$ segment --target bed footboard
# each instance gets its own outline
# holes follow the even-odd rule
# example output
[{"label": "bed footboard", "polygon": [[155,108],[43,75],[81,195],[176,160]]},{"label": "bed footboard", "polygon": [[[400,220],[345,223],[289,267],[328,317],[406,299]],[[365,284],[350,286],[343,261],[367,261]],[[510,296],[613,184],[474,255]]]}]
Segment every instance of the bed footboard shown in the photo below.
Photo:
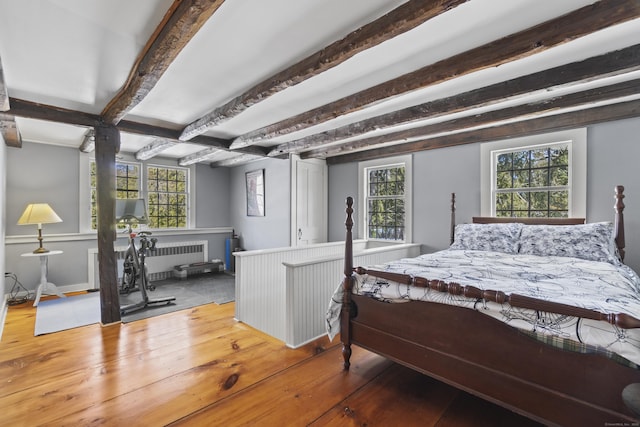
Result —
[{"label": "bed footboard", "polygon": [[507,325],[469,309],[427,302],[412,301],[401,304],[382,303],[369,297],[354,295],[352,301],[357,312],[351,320],[350,338],[352,343],[477,396],[548,425],[572,426],[629,424],[638,420],[625,405],[621,393],[630,384],[640,382],[640,372],[599,355],[577,353],[559,349],[540,342]]}]

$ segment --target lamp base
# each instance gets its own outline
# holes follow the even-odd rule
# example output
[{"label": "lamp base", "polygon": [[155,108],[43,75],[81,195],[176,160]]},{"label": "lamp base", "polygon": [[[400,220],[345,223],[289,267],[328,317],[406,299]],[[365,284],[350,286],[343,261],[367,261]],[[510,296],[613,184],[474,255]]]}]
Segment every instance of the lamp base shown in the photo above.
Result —
[{"label": "lamp base", "polygon": [[39,248],[38,248],[32,252],[35,254],[40,253],[45,253],[49,252],[49,250],[44,248],[43,249],[43,244],[42,229],[40,228],[38,228],[38,234]]}]

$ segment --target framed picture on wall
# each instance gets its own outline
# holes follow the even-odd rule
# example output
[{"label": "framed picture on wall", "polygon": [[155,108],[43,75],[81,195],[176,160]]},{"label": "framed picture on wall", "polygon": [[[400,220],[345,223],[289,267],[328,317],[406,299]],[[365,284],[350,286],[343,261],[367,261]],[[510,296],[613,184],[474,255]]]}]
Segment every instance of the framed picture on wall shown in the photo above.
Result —
[{"label": "framed picture on wall", "polygon": [[265,216],[265,190],[264,169],[259,169],[261,170],[251,171],[246,173],[246,186],[247,208],[247,216]]}]

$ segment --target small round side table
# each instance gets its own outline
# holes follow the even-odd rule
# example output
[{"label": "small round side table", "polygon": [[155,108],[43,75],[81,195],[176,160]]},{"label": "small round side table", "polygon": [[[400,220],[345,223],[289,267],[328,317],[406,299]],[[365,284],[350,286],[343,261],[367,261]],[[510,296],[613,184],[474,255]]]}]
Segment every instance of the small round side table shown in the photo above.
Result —
[{"label": "small round side table", "polygon": [[43,253],[24,253],[20,256],[27,257],[39,257],[41,271],[40,282],[37,288],[36,295],[33,306],[37,306],[43,293],[46,294],[54,294],[63,298],[66,296],[52,283],[48,282],[47,277],[47,271],[48,257],[55,255],[61,254],[64,252],[60,250],[54,250]]}]

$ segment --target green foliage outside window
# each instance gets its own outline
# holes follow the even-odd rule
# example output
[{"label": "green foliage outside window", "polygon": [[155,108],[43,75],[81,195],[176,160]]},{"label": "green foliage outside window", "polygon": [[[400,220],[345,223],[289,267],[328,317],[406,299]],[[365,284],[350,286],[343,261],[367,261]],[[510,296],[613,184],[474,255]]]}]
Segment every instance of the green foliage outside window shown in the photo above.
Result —
[{"label": "green foliage outside window", "polygon": [[368,191],[367,203],[368,221],[368,237],[373,239],[396,240],[404,240],[405,224],[405,166],[368,169],[367,179]]},{"label": "green foliage outside window", "polygon": [[147,167],[147,184],[149,225],[153,228],[183,228],[187,226],[187,205],[188,201],[187,192],[187,170],[183,169],[164,167],[154,167]]},{"label": "green foliage outside window", "polygon": [[[188,179],[188,173],[186,169],[166,167],[149,166],[147,170],[146,188],[147,206],[150,228],[182,228],[187,227]],[[116,163],[116,199],[137,199],[143,197],[140,189],[142,181],[140,164],[122,163]],[[96,166],[95,161],[91,161],[90,167],[91,201],[91,229],[97,230],[97,213]]]},{"label": "green foliage outside window", "polygon": [[496,216],[503,217],[567,217],[569,210],[569,150],[567,145],[555,145],[546,147],[502,153],[496,156],[496,189],[495,198]]}]

